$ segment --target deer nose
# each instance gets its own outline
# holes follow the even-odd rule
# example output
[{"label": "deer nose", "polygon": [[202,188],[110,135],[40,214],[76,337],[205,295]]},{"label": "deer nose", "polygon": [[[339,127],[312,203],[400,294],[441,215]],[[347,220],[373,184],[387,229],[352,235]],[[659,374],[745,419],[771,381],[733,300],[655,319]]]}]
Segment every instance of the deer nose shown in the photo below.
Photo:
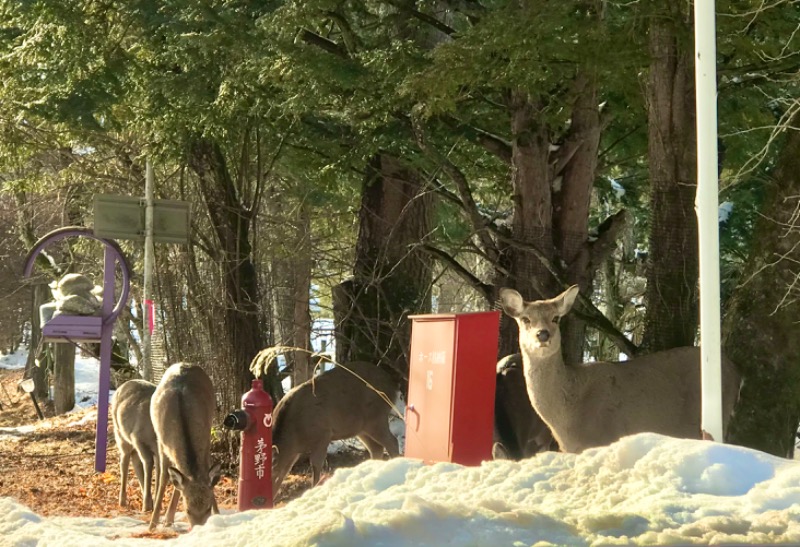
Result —
[{"label": "deer nose", "polygon": [[541,342],[547,342],[550,338],[550,334],[548,330],[539,330],[536,334],[537,339]]}]

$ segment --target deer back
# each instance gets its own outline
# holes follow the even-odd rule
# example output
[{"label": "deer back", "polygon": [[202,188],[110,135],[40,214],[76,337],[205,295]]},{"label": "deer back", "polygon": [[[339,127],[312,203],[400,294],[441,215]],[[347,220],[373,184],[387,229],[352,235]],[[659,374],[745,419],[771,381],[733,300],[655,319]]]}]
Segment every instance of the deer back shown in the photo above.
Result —
[{"label": "deer back", "polygon": [[128,472],[132,457],[133,458],[134,470],[142,491],[142,510],[149,511],[152,507],[152,480],[154,467],[157,483],[160,469],[157,439],[150,415],[150,405],[156,386],[148,381],[135,379],[125,382],[115,391],[112,412],[115,439],[120,459],[120,487],[119,502],[120,506],[128,506],[127,494]]},{"label": "deer back", "polygon": [[[574,368],[572,384],[576,386],[575,392],[581,394],[575,405],[575,412],[564,407],[558,421],[562,421],[568,437],[576,437],[568,441],[578,451],[588,447],[608,444],[626,435],[649,431],[681,438],[701,438],[702,419],[701,362],[700,349],[696,347],[681,347],[638,357],[628,361],[589,363]],[[723,430],[727,431],[727,425],[738,397],[739,376],[730,360],[723,358],[722,367],[723,391]],[[553,406],[559,403],[552,396],[548,402],[542,404]]]},{"label": "deer back", "polygon": [[112,418],[115,434],[129,444],[149,449],[154,458],[158,453],[158,448],[156,435],[150,415],[150,403],[156,388],[155,384],[142,380],[135,379],[127,381],[115,391],[112,410]]},{"label": "deer back", "polygon": [[297,445],[309,445],[319,438],[328,437],[332,440],[351,438],[368,429],[370,424],[387,422],[392,407],[377,392],[383,392],[389,401],[393,401],[397,388],[388,374],[372,363],[355,362],[337,366],[295,387],[277,404],[274,413],[273,443],[281,450]]}]

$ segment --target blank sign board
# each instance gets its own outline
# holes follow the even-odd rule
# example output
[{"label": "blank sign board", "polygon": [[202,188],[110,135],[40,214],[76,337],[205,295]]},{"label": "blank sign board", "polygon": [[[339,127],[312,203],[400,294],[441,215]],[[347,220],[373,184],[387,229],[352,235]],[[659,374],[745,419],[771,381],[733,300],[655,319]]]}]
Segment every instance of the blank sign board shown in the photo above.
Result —
[{"label": "blank sign board", "polygon": [[[145,201],[141,198],[128,196],[95,194],[94,199],[94,234],[102,238],[144,240],[145,232]],[[157,243],[170,243],[187,244],[189,240],[190,226],[190,204],[186,201],[155,199],[153,210],[153,240]]]}]

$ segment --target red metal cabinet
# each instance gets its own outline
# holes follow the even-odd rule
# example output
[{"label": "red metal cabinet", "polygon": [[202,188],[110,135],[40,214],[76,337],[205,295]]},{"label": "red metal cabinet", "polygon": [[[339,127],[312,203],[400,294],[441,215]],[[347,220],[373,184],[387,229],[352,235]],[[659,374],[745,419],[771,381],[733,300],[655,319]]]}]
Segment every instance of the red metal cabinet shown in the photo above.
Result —
[{"label": "red metal cabinet", "polygon": [[408,398],[407,397],[405,456],[432,462],[446,461],[467,465],[476,465],[491,458],[493,434],[495,383],[500,311],[464,314],[438,314],[411,316],[412,322]]}]

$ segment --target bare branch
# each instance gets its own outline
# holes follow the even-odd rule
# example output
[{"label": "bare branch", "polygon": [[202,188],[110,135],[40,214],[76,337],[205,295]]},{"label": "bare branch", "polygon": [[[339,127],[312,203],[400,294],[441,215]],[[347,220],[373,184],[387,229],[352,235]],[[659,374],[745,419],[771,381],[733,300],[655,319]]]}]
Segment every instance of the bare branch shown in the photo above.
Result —
[{"label": "bare branch", "polygon": [[329,11],[325,14],[335,22],[341,33],[346,49],[349,54],[355,53],[358,49],[360,41],[357,35],[353,30],[346,18],[337,12],[333,11]]},{"label": "bare branch", "polygon": [[[581,293],[577,297],[581,304],[579,309],[574,310],[577,315],[605,334],[621,351],[630,357],[636,355],[639,351],[638,347],[620,332],[611,322],[594,304],[590,299]],[[561,286],[566,289],[569,285],[564,279],[560,272],[547,257],[534,246],[518,242],[504,235],[497,229],[494,233],[500,238],[505,240],[510,244],[535,255]]]},{"label": "bare branch", "polygon": [[480,241],[484,251],[491,262],[496,262],[500,252],[487,229],[489,223],[480,212],[472,195],[466,176],[447,158],[427,144],[424,131],[417,119],[412,119],[412,124],[418,145],[422,151],[434,160],[448,175],[456,185],[459,197],[476,235]]},{"label": "bare branch", "polygon": [[628,223],[629,218],[626,210],[624,209],[609,217],[598,226],[596,239],[588,243],[590,254],[590,263],[592,268],[603,262],[616,247],[616,242],[620,233]]},{"label": "bare branch", "polygon": [[458,275],[470,286],[481,293],[488,302],[492,302],[492,287],[486,284],[481,281],[463,266],[452,256],[440,249],[428,244],[421,244],[418,248],[436,258]]}]

